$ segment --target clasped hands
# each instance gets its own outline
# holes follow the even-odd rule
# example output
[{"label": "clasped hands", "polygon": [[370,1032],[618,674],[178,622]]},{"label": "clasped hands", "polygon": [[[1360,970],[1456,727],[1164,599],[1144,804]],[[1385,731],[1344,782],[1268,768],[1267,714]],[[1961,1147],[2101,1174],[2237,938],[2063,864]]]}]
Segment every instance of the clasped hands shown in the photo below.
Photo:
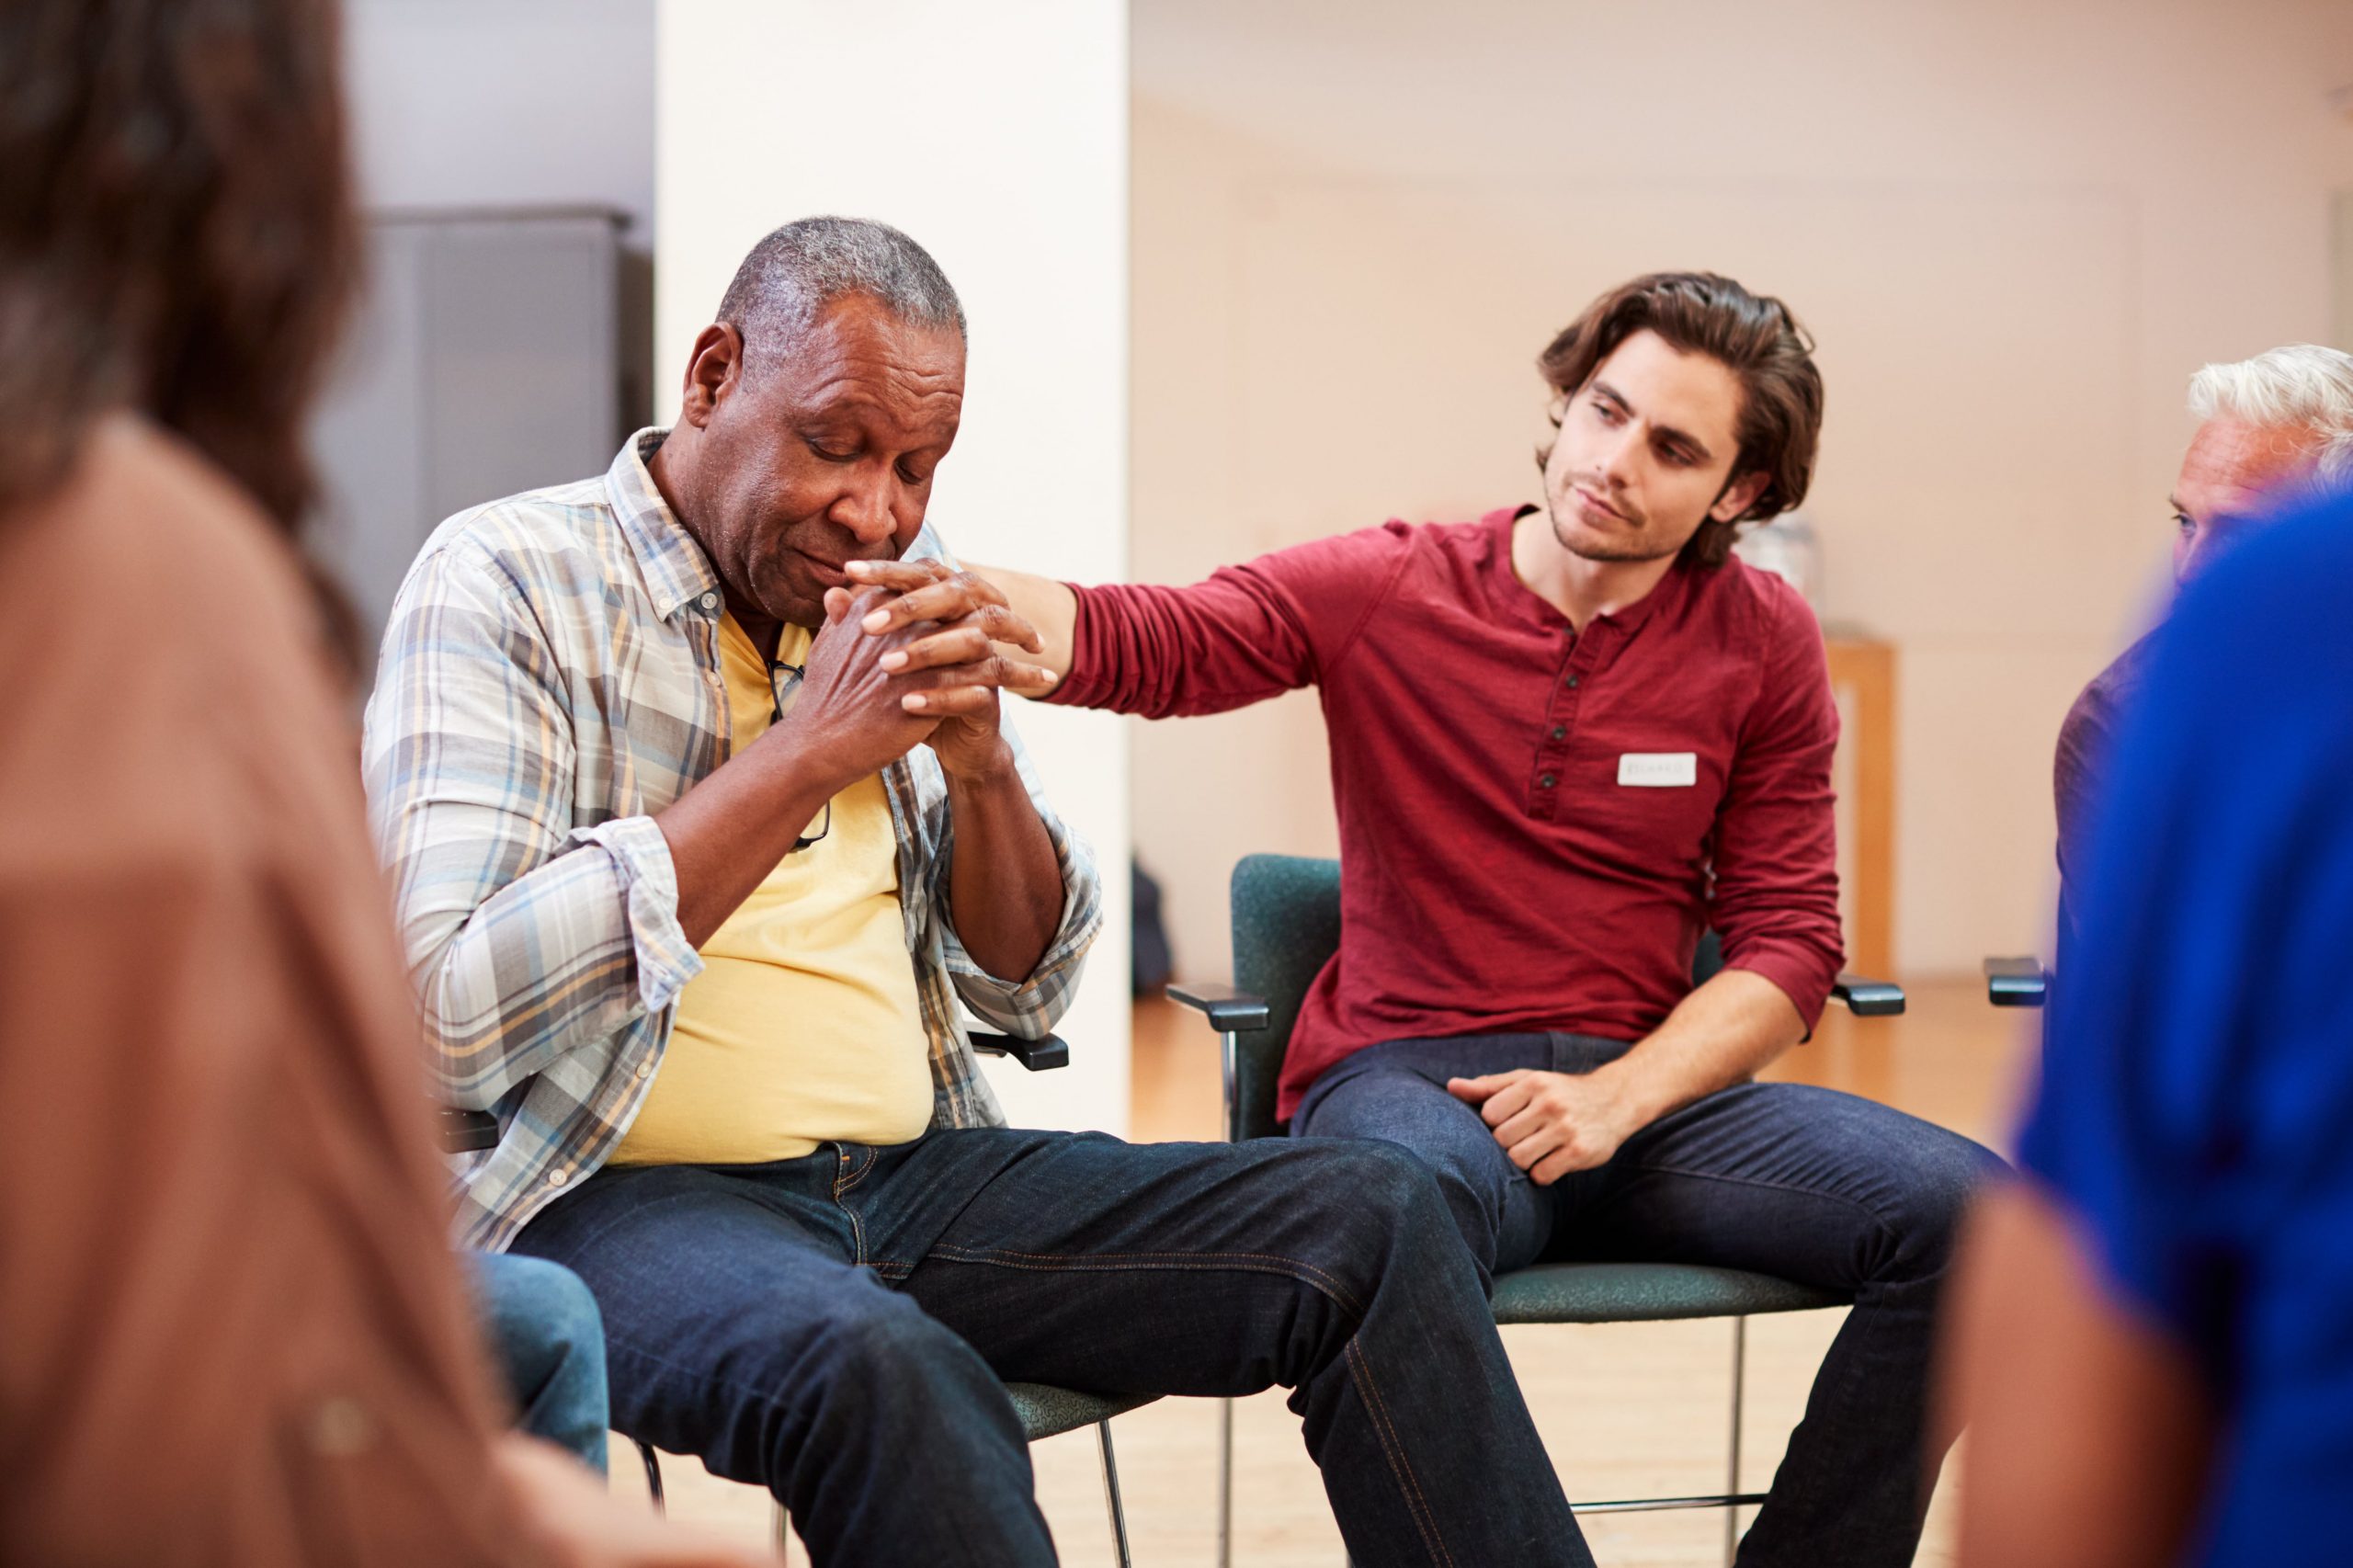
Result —
[{"label": "clasped hands", "polygon": [[1011,755],[999,732],[999,691],[1041,696],[1058,680],[1051,671],[1006,656],[993,646],[998,642],[1037,653],[1043,647],[1039,634],[986,580],[933,560],[851,562],[847,570],[859,587],[828,589],[824,597],[825,622],[817,633],[792,714],[795,729],[854,778],[893,761],[916,744],[927,744],[950,778],[995,778],[1011,769]]}]

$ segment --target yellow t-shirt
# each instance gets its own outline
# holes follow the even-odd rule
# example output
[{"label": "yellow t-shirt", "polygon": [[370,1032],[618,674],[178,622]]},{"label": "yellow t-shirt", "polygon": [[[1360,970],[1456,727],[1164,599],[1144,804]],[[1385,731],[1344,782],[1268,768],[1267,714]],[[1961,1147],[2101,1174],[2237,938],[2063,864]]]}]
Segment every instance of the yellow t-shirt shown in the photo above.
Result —
[{"label": "yellow t-shirt", "polygon": [[[800,1157],[829,1139],[886,1145],[911,1141],[927,1129],[934,1103],[928,1053],[899,898],[896,838],[880,774],[870,776],[834,797],[828,832],[811,848],[790,853],[699,949],[707,966],[680,994],[671,1040],[643,1106],[612,1157],[615,1165],[745,1164]],[[720,648],[736,751],[767,729],[775,706],[768,671],[756,648],[731,615],[720,623]],[[808,630],[786,626],[776,656],[784,663],[803,664],[812,640]]]}]

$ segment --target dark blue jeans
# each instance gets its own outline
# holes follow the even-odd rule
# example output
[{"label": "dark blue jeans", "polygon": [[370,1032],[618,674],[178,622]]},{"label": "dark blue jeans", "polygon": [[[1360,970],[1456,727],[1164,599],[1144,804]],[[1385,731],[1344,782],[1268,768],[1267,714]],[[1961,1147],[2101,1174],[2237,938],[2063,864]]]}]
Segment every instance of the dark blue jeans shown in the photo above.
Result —
[{"label": "dark blue jeans", "polygon": [[1308,1140],[1383,1138],[1411,1150],[1428,1164],[1484,1278],[1540,1261],[1580,1259],[1671,1261],[1736,1267],[1854,1295],[1854,1306],[1824,1360],[1765,1506],[1740,1547],[1741,1564],[1897,1568],[1913,1561],[1936,1456],[1924,1454],[1924,1403],[1936,1307],[1967,1196],[2000,1162],[1970,1140],[1866,1099],[1805,1085],[1745,1084],[1706,1097],[1636,1133],[1607,1165],[1539,1187],[1513,1165],[1477,1112],[1445,1091],[1446,1079],[1527,1069],[1586,1073],[1629,1050],[1627,1043],[1566,1035],[1524,1034],[1386,1042],[1347,1057],[1315,1081],[1291,1125]]},{"label": "dark blue jeans", "polygon": [[518,1429],[562,1446],[598,1471],[606,1470],[608,1415],[604,1336],[597,1302],[587,1287],[569,1270],[534,1257],[474,1253],[470,1256],[476,1301],[487,1340],[517,1410]]},{"label": "dark blue jeans", "polygon": [[1517,1387],[1455,1221],[1421,1162],[1387,1143],[1129,1144],[1100,1135],[983,1129],[937,1131],[898,1147],[831,1144],[804,1158],[760,1165],[603,1170],[529,1223],[514,1248],[565,1264],[588,1282],[604,1311],[616,1427],[662,1448],[699,1455],[716,1474],[767,1485],[785,1504],[816,1563],[1043,1564],[1054,1561],[1019,1425],[1000,1379],[1103,1392],[1233,1396],[1287,1385],[1352,1558],[1360,1564],[1591,1564]]}]

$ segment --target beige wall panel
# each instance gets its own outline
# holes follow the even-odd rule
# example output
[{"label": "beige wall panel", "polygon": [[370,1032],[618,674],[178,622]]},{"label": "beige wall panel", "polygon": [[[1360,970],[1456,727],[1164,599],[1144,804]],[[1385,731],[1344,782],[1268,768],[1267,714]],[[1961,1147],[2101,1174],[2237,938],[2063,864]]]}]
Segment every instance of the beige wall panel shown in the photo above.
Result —
[{"label": "beige wall panel", "polygon": [[2049,952],[2056,882],[2052,749],[2059,725],[2080,687],[2111,654],[2104,641],[2013,645],[1930,642],[1904,651],[1904,702],[1933,721],[1905,722],[1899,737],[1897,851],[1900,874],[1898,954],[1907,971],[1967,969],[1990,953]]}]

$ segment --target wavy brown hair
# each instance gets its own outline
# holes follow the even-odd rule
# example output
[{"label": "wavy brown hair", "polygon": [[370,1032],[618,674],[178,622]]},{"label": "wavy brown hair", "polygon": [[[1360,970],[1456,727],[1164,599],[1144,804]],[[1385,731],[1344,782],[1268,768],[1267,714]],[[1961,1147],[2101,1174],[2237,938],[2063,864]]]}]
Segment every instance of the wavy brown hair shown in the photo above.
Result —
[{"label": "wavy brown hair", "polygon": [[114,409],[136,409],[187,439],[235,478],[290,535],[314,498],[302,425],[356,281],[360,250],[347,162],[336,17],[329,0],[8,0],[0,6],[0,507],[31,497],[63,479],[94,421]]},{"label": "wavy brown hair", "polygon": [[[1726,484],[1762,471],[1768,482],[1754,503],[1734,520],[1706,519],[1681,552],[1684,561],[1712,568],[1728,558],[1741,523],[1767,520],[1800,504],[1811,483],[1823,411],[1823,385],[1813,358],[1813,342],[1791,312],[1778,299],[1752,294],[1737,282],[1709,272],[1661,272],[1640,277],[1599,297],[1539,356],[1538,368],[1558,396],[1551,416],[1556,429],[1569,403],[1615,349],[1635,332],[1648,328],[1681,352],[1705,354],[1728,367],[1744,392],[1736,429],[1739,447]],[[1539,453],[1540,470],[1550,459],[1549,446]]]}]

